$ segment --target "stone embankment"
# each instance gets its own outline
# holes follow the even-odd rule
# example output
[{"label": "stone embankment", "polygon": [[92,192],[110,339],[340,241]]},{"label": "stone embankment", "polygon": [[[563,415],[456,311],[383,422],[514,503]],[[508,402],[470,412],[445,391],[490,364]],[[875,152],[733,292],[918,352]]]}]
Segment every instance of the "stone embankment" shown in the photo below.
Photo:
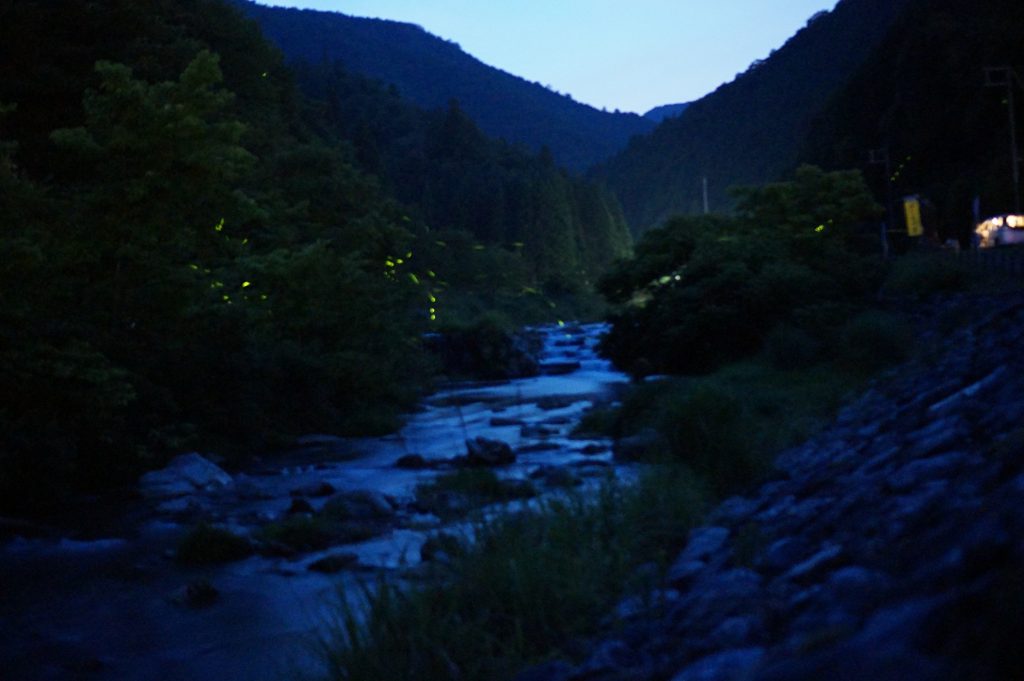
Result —
[{"label": "stone embankment", "polygon": [[748,496],[729,498],[712,513],[709,525],[694,531],[656,593],[621,603],[614,627],[588,647],[589,657],[577,667],[558,662],[529,670],[519,680],[667,679],[673,681],[952,680],[1024,679],[1024,405],[1024,296],[1018,295],[949,302],[935,306],[933,330],[920,337],[918,358],[881,378],[812,441],[783,453],[777,461],[778,476]]}]

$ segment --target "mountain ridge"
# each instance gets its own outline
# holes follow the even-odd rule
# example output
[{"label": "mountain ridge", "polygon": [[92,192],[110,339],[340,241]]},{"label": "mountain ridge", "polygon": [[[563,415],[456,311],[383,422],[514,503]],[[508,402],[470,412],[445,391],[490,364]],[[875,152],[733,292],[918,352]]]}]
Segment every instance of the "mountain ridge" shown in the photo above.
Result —
[{"label": "mountain ridge", "polygon": [[651,130],[655,123],[636,114],[604,112],[492,66],[463,51],[457,43],[439,37],[412,23],[349,16],[342,13],[263,6],[249,0],[230,0],[248,16],[258,22],[266,37],[279,46],[289,62],[341,62],[346,69],[396,86],[403,97],[426,109],[445,108],[452,99],[489,135],[525,145],[536,152],[547,146],[558,163],[579,172],[608,158],[625,146],[631,137]]},{"label": "mountain ridge", "polygon": [[667,119],[647,135],[633,138],[627,148],[592,172],[616,192],[635,231],[656,225],[672,214],[701,212],[701,179],[707,177],[712,211],[730,207],[729,186],[773,181],[796,165],[802,139],[815,113],[823,108],[831,95],[840,88],[881,40],[907,0],[841,0],[833,10],[816,13],[805,26],[766,59],[755,61],[746,71],[688,107],[685,116]]}]

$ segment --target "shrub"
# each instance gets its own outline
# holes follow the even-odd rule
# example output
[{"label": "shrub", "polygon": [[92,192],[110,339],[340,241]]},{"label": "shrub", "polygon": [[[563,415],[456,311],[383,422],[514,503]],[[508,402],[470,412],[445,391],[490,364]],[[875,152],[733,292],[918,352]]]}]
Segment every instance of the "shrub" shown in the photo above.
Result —
[{"label": "shrub", "polygon": [[175,556],[179,562],[192,565],[207,565],[231,562],[243,559],[252,554],[253,549],[249,540],[224,529],[211,526],[207,524],[200,524],[194,528],[180,541]]},{"label": "shrub", "polygon": [[841,335],[839,353],[841,361],[852,369],[869,372],[879,370],[903,361],[910,355],[913,339],[913,329],[907,320],[900,315],[873,310],[861,314],[853,319],[844,327]]},{"label": "shrub", "polygon": [[700,476],[707,480],[714,491],[721,493],[735,491],[757,479],[763,472],[764,466],[760,463],[754,445],[745,431],[744,423],[747,418],[739,401],[727,393],[712,386],[701,385],[681,400],[669,404],[665,409],[659,431],[667,438],[673,459],[684,463]]},{"label": "shrub", "polygon": [[767,359],[773,367],[784,370],[789,370],[807,367],[812,364],[818,359],[820,351],[820,344],[806,332],[798,328],[788,325],[778,325],[768,336],[765,341],[764,350]]}]

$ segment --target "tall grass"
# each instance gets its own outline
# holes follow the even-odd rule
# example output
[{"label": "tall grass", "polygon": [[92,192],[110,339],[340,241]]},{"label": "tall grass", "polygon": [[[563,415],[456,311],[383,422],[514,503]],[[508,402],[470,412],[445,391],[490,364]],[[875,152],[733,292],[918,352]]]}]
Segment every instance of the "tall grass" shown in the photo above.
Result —
[{"label": "tall grass", "polygon": [[343,610],[327,654],[332,680],[497,680],[510,678],[527,664],[556,657],[571,657],[574,638],[593,632],[610,607],[637,585],[634,577],[640,564],[665,561],[676,552],[704,511],[706,496],[694,477],[678,468],[665,468],[646,476],[634,486],[623,487],[609,482],[592,498],[569,494],[542,502],[537,510],[477,522],[470,547],[436,569],[427,582],[412,587],[383,582],[365,592],[365,609],[357,606]]}]

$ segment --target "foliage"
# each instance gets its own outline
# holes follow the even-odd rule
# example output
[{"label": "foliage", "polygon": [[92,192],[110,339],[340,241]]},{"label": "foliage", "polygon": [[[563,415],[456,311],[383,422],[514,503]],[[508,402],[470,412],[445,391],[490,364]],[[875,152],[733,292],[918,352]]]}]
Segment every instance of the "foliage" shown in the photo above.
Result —
[{"label": "foliage", "polygon": [[848,322],[842,330],[840,350],[840,360],[852,368],[867,371],[875,371],[899,363],[910,356],[913,340],[913,329],[905,319],[895,314],[873,310],[864,312]]},{"label": "foliage", "polygon": [[453,560],[423,586],[410,588],[383,583],[369,593],[365,620],[350,609],[341,613],[335,637],[325,648],[333,679],[509,679],[527,663],[558,656],[570,656],[574,637],[591,632],[607,609],[631,587],[651,586],[634,583],[636,566],[670,557],[704,510],[703,495],[690,477],[677,469],[664,469],[646,477],[634,488],[604,487],[595,502],[574,496],[546,502],[540,510],[476,523],[469,550],[454,553]]},{"label": "foliage", "polygon": [[[613,327],[601,347],[620,367],[638,375],[654,373],[705,373],[759,351],[768,333],[780,323],[800,325],[824,305],[860,301],[877,285],[879,271],[872,259],[857,252],[859,226],[877,210],[858,174],[846,172],[826,173],[812,167],[801,167],[792,181],[739,190],[739,215],[732,218],[715,217],[676,218],[664,227],[649,231],[639,243],[633,260],[621,261],[598,285],[609,301],[621,306],[612,317]],[[807,333],[823,332],[806,324]]]},{"label": "foliage", "polygon": [[508,502],[520,499],[527,499],[536,496],[536,490],[530,481],[499,478],[493,471],[486,469],[465,469],[439,476],[429,482],[416,486],[416,497],[418,506],[424,510],[446,518],[461,515],[470,510],[492,504]]}]

